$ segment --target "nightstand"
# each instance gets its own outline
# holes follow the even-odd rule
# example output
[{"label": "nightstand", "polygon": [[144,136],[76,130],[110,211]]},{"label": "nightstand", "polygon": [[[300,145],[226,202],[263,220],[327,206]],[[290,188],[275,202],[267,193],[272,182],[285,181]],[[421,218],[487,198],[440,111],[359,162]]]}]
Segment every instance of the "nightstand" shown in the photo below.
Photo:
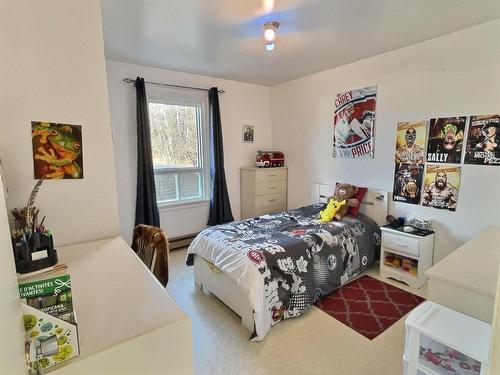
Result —
[{"label": "nightstand", "polygon": [[402,227],[383,226],[381,229],[382,233],[380,264],[380,275],[385,278],[391,278],[403,282],[409,286],[415,288],[420,288],[426,283],[427,279],[425,273],[432,265],[433,261],[434,239],[434,232],[417,230],[413,233],[408,233],[403,231]]}]

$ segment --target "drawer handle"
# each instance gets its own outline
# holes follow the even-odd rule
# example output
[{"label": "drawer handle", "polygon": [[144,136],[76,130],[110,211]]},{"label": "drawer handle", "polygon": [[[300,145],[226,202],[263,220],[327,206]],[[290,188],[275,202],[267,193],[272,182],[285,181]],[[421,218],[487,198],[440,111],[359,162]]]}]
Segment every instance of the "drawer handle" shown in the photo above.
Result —
[{"label": "drawer handle", "polygon": [[275,174],[270,174],[267,176],[271,177],[275,177],[277,175]]},{"label": "drawer handle", "polygon": [[270,187],[269,186],[269,190],[274,190],[277,188],[274,186]]},{"label": "drawer handle", "polygon": [[407,243],[406,245],[405,243],[396,241],[395,244],[396,245],[402,247],[407,247]]},{"label": "drawer handle", "polygon": [[268,202],[273,202],[277,200],[278,199],[269,199]]}]

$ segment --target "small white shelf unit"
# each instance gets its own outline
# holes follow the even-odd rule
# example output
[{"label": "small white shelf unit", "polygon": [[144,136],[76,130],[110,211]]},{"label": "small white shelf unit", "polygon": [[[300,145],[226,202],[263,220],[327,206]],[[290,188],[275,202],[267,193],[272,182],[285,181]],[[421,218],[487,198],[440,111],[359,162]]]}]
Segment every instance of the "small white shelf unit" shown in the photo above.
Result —
[{"label": "small white shelf unit", "polygon": [[426,301],[413,310],[405,320],[406,334],[406,340],[403,361],[405,375],[484,375],[488,374],[490,340],[491,336],[491,325],[438,304]]},{"label": "small white shelf unit", "polygon": [[[413,234],[399,231],[395,229],[387,227],[381,227],[382,235],[380,262],[380,275],[385,278],[394,279],[404,283],[413,288],[421,288],[427,281],[427,277],[424,273],[433,265],[434,239],[434,232],[425,236],[420,236]],[[387,261],[397,259],[391,264]]]}]

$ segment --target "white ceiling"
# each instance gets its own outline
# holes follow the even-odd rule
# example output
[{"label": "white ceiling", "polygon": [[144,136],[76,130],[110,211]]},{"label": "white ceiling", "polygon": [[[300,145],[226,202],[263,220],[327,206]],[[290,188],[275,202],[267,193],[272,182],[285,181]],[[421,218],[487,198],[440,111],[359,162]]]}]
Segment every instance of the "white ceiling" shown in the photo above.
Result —
[{"label": "white ceiling", "polygon": [[[270,11],[264,10],[263,3],[273,3],[269,0],[102,0],[104,34],[106,54],[110,59],[266,85],[273,85],[399,48],[495,19],[500,17],[500,0],[274,0],[274,9]],[[265,52],[262,25],[268,21],[279,21],[278,38],[275,51]]]}]

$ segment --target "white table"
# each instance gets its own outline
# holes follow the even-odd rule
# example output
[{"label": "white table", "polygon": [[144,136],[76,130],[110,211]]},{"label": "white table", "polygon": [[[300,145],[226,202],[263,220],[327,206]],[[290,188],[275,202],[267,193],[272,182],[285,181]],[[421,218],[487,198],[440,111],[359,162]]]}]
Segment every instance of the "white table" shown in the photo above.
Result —
[{"label": "white table", "polygon": [[69,374],[189,374],[193,374],[192,335],[190,320],[171,298],[166,291],[134,253],[121,237],[109,239],[58,248],[59,261],[67,264],[71,276],[73,300],[78,322],[81,355],[54,368],[51,372],[58,375]]},{"label": "white table", "polygon": [[449,255],[427,271],[428,281],[428,299],[486,322],[491,323],[494,309],[498,270],[500,263],[500,225],[492,225]]}]

